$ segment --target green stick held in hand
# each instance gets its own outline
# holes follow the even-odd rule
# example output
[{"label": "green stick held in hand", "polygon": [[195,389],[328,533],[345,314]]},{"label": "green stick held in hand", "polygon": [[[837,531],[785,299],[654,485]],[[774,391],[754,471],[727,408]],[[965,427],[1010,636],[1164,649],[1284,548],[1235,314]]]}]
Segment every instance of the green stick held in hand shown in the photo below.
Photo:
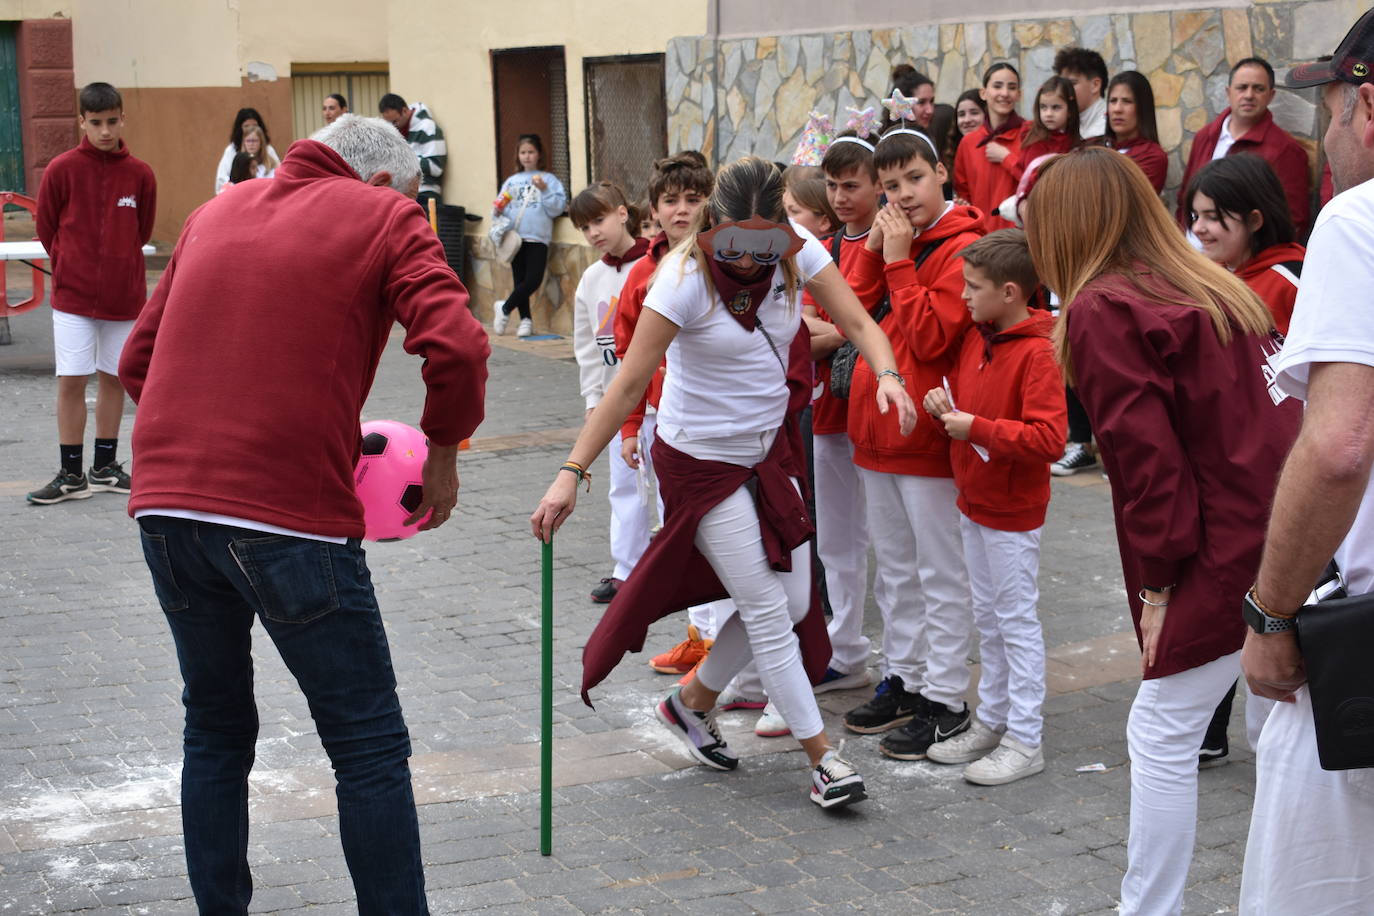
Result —
[{"label": "green stick held in hand", "polygon": [[549,539],[541,544],[542,564],[542,632],[541,717],[541,800],[540,847],[542,856],[550,856],[552,851],[552,725],[553,683],[553,569],[552,534]]}]

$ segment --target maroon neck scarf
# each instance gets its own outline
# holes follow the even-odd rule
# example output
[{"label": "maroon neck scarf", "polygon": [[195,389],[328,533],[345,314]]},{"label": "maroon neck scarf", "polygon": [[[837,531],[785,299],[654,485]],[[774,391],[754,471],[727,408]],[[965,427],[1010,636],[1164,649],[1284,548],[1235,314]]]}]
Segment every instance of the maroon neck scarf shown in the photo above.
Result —
[{"label": "maroon neck scarf", "polygon": [[731,275],[720,262],[708,257],[707,261],[715,287],[729,314],[747,331],[752,332],[757,324],[757,312],[769,293],[775,272],[772,267],[761,268],[761,276],[753,280],[743,281]]},{"label": "maroon neck scarf", "polygon": [[649,240],[642,238],[636,238],[632,247],[619,257],[609,253],[602,256],[601,260],[606,264],[615,268],[619,272],[621,266],[635,261],[644,256],[649,248]]}]

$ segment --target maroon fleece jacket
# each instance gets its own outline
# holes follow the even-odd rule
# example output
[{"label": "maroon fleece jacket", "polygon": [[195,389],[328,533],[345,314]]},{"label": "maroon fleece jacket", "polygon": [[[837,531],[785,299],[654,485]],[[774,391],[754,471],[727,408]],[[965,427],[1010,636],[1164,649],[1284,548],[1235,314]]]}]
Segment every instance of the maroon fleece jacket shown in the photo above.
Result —
[{"label": "maroon fleece jacket", "polygon": [[122,140],[114,152],[102,152],[83,137],[79,146],[56,157],[45,169],[39,192],[36,225],[37,235],[49,254],[53,276],[52,307],[56,310],[96,319],[124,321],[136,319],[147,298],[144,258],[141,249],[151,238],[156,210],[156,183],[150,166],[131,155]]},{"label": "maroon fleece jacket", "polygon": [[416,203],[393,190],[365,184],[337,153],[320,143],[305,140],[294,143],[274,178],[245,182],[201,206],[188,219],[170,263],[128,341],[120,365],[120,379],[139,407],[132,438],[138,465],[129,509],[176,508],[222,514],[329,536],[362,537],[363,511],[354,491],[353,468],[361,446],[359,416],[394,321],[405,327],[404,349],[422,357],[426,399],[419,426],[434,443],[452,446],[471,434],[482,419],[489,346],[484,330],[469,311],[466,291],[446,262],[437,238]]}]

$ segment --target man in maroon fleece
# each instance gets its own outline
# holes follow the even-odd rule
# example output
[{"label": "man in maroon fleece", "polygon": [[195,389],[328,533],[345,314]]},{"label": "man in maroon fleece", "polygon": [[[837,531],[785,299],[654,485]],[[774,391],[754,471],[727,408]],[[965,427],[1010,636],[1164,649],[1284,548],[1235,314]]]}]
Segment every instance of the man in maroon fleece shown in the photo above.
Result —
[{"label": "man in maroon fleece", "polygon": [[[55,158],[45,169],[39,192],[36,230],[51,259],[53,278],[52,295],[60,468],[53,481],[27,495],[28,502],[44,505],[90,497],[94,491],[130,492],[130,477],[115,459],[125,396],[117,375],[121,349],[147,297],[142,247],[151,237],[156,207],[156,183],[150,166],[132,156],[121,138],[124,121],[121,94],[108,83],[90,83],[79,92],[81,139],[79,146]],[[98,376],[93,460],[88,474],[83,461],[83,442],[87,419],[85,394],[91,374]]]},{"label": "man in maroon fleece", "polygon": [[423,530],[444,524],[457,501],[456,446],[480,424],[490,348],[436,237],[414,202],[419,162],[403,138],[383,120],[344,115],[310,139],[294,143],[272,180],[246,182],[211,200],[189,216],[170,263],[125,347],[119,375],[140,409],[133,429],[140,469],[131,500],[157,596],[173,633],[184,682],[183,826],[190,881],[201,912],[245,912],[252,892],[247,860],[247,784],[257,732],[249,633],[257,616],[304,692],[336,777],[340,836],[362,913],[427,913],[418,827],[408,765],[410,742],[397,697],[390,654],[362,548],[363,514],[351,473],[360,448],[359,416],[394,321],[405,327],[404,349],[422,358],[427,396],[420,424],[430,442],[417,521],[433,511]]}]

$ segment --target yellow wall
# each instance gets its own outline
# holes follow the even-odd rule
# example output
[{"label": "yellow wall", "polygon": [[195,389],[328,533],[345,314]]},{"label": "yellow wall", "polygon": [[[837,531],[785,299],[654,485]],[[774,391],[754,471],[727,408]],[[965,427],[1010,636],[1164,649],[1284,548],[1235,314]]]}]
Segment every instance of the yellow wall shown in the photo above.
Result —
[{"label": "yellow wall", "polygon": [[57,18],[71,18],[73,4],[68,0],[0,0],[0,21]]},{"label": "yellow wall", "polygon": [[[445,3],[430,0],[391,0],[389,7],[389,57],[393,89],[409,101],[425,101],[445,133],[449,149],[449,170],[444,186],[444,200],[486,215],[496,191],[495,132],[490,55],[491,50],[562,45],[566,59],[571,192],[579,191],[586,175],[585,111],[581,58],[644,53],[663,53],[672,37],[705,34],[708,3],[704,0],[670,3],[659,0],[624,0],[615,4],[591,0],[522,0],[514,4],[465,2]],[[559,219],[556,240],[582,243],[581,235]]]}]

